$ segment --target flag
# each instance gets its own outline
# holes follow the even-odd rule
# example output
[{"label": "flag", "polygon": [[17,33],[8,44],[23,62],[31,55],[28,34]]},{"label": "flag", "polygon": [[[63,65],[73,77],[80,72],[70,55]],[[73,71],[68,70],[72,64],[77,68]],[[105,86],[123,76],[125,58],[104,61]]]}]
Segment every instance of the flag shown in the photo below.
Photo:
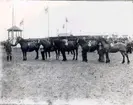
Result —
[{"label": "flag", "polygon": [[63,23],[63,28],[65,28],[65,25]]},{"label": "flag", "polygon": [[66,22],[68,22],[68,19],[66,17]]},{"label": "flag", "polygon": [[49,7],[45,8],[45,13],[48,13],[48,8]]},{"label": "flag", "polygon": [[20,26],[23,25],[24,21],[24,19],[22,19],[20,23]]}]

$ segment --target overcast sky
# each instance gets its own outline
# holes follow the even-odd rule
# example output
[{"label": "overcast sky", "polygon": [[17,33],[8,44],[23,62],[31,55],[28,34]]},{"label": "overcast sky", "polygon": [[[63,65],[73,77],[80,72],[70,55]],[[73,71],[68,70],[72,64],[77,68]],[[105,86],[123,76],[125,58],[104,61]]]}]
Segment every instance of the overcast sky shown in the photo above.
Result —
[{"label": "overcast sky", "polygon": [[[47,3],[45,2],[47,1],[40,1],[14,0],[15,18],[15,22],[16,26],[19,26],[20,21],[24,18],[24,37],[26,38],[30,38],[47,37],[48,35],[48,16],[45,12],[45,6],[46,8],[48,3],[49,7],[49,18],[50,24],[49,22],[50,28],[50,36],[56,36],[57,34],[57,29],[59,29],[59,33],[65,33],[66,29],[62,28],[65,23],[65,19],[67,16],[68,21],[67,26],[67,31],[77,35],[82,34],[113,34],[113,33],[121,35],[124,34],[133,35],[133,3],[131,2],[114,2],[108,1],[110,2],[105,2],[79,1],[51,1]],[[12,6],[13,2],[10,0],[6,0],[4,1],[0,1],[0,12],[1,16],[0,17],[0,30],[1,40],[6,39],[7,39],[7,32],[6,30],[12,26]]]}]

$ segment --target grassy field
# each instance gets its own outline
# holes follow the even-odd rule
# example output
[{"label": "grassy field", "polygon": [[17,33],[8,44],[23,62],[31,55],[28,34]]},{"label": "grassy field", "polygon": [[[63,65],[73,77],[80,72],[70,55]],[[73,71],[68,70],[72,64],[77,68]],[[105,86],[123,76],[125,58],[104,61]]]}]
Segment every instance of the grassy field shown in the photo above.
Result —
[{"label": "grassy field", "polygon": [[[104,63],[100,63],[97,61],[98,57],[97,53],[88,53],[88,62],[86,63],[81,61],[81,51],[79,51],[79,57],[78,61],[72,61],[72,55],[67,55],[68,61],[62,63],[62,57],[60,57],[60,60],[56,60],[55,53],[51,53],[51,58],[47,60],[43,61],[39,57],[39,60],[34,60],[35,56],[35,52],[28,53],[28,61],[22,61],[22,54],[20,49],[13,49],[13,62],[6,62],[6,56],[3,50],[1,53],[3,54],[2,58],[2,74],[1,83],[2,87],[1,96],[1,102],[13,102],[13,100],[22,103],[27,99],[31,100],[36,103],[39,102],[44,102],[48,100],[52,102],[53,105],[93,105],[108,105],[133,105],[133,55],[129,53],[129,56],[131,63],[129,64],[126,63],[121,65],[122,57],[120,53],[110,54],[111,62],[108,64]],[[60,104],[58,103],[60,99]]]}]

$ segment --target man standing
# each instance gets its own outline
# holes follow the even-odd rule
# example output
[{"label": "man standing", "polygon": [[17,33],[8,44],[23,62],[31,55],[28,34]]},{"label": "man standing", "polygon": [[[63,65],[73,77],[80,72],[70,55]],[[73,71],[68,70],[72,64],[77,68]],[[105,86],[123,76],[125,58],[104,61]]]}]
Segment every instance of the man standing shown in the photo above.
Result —
[{"label": "man standing", "polygon": [[4,47],[7,55],[7,61],[12,61],[12,50],[11,46],[16,46],[12,44],[11,44],[9,39],[4,43]]}]

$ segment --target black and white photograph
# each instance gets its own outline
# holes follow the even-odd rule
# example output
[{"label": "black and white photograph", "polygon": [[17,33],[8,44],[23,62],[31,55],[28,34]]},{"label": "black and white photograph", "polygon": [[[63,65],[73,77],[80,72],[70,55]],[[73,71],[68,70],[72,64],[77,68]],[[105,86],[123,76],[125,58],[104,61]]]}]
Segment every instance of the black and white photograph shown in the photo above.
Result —
[{"label": "black and white photograph", "polygon": [[120,1],[111,1],[105,0],[101,1],[97,0],[91,1],[76,1],[36,0],[0,0],[0,104],[24,105],[28,104],[33,105],[133,105],[133,1],[124,0]]}]

